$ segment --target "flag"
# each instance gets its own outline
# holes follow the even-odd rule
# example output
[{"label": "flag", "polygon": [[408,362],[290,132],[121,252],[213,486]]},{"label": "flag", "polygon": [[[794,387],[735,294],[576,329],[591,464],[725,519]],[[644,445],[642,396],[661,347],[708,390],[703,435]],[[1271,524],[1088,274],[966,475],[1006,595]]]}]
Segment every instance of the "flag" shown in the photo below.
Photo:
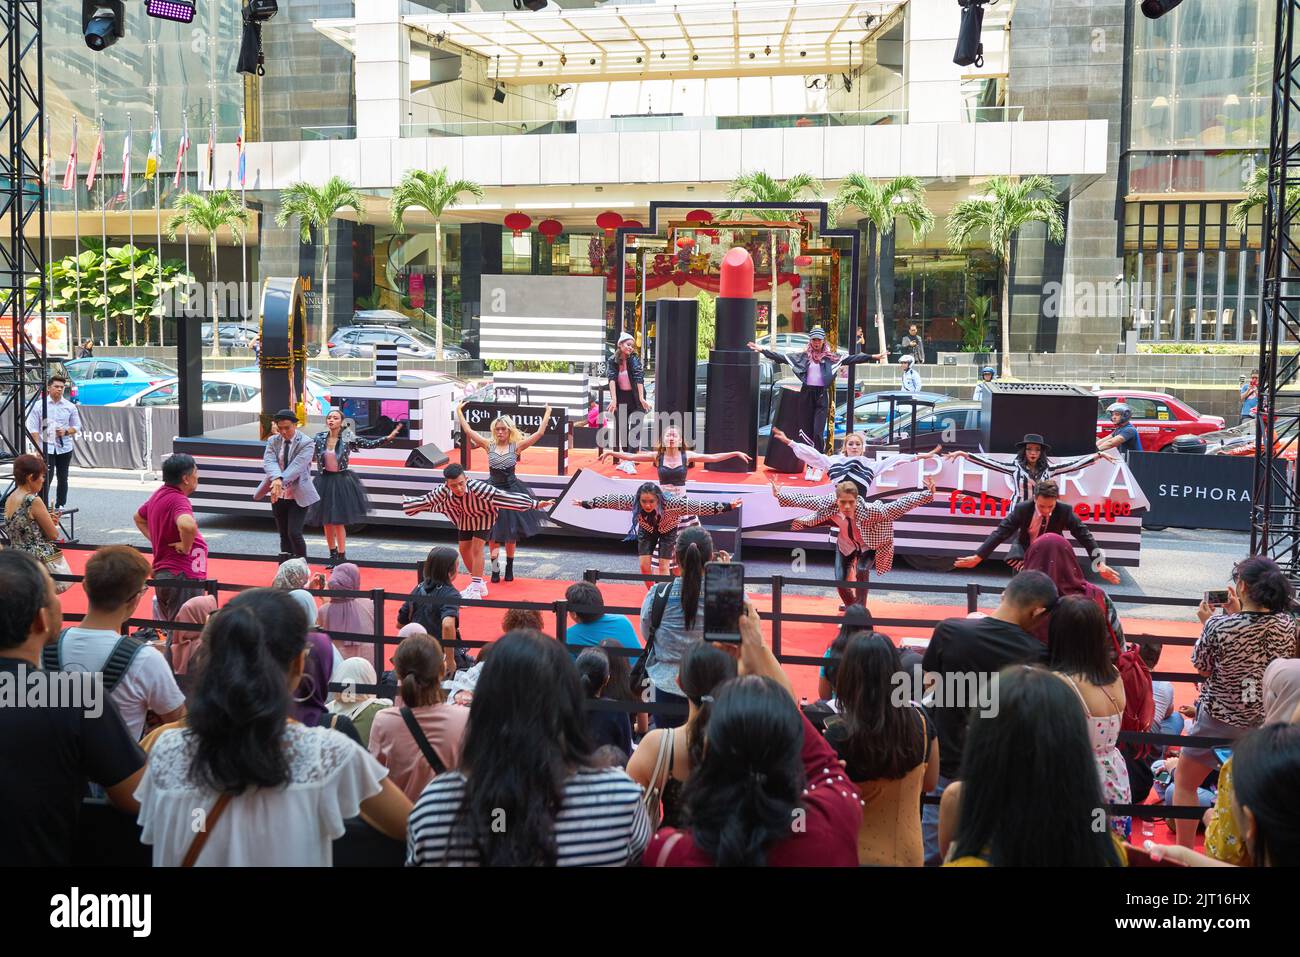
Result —
[{"label": "flag", "polygon": [[42,185],[48,185],[51,161],[51,155],[49,135],[47,133],[45,137],[41,171],[41,181]]},{"label": "flag", "polygon": [[190,140],[188,134],[187,120],[186,119],[178,146],[175,173],[173,181],[173,189],[179,188],[183,167],[184,159],[190,147]]},{"label": "flag", "polygon": [[245,128],[245,122],[244,113],[241,109],[241,119],[240,128],[236,144],[238,155],[238,172],[241,188],[245,186],[246,180]]},{"label": "flag", "polygon": [[129,189],[130,185],[131,143],[133,132],[133,128],[129,118],[129,126],[124,138],[122,157],[122,190],[124,193]]},{"label": "flag", "polygon": [[160,160],[161,150],[161,132],[158,115],[155,111],[153,126],[151,133],[149,152],[146,159],[145,176],[146,181],[152,180],[157,172]]},{"label": "flag", "polygon": [[61,188],[66,191],[71,189],[75,186],[77,167],[77,119],[74,115],[72,123],[71,141],[69,155]]},{"label": "flag", "polygon": [[87,191],[93,189],[103,156],[104,140],[102,122],[101,123],[96,143],[92,156],[86,180]]},{"label": "flag", "polygon": [[207,185],[210,186],[213,180],[214,170],[215,134],[216,127],[214,114],[210,114],[210,134],[207,153]]}]

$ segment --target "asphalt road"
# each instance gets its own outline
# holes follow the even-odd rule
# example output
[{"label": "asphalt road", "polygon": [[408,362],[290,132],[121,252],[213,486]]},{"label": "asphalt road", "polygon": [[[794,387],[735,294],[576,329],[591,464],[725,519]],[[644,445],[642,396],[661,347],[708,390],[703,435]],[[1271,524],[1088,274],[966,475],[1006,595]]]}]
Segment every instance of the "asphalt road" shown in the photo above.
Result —
[{"label": "asphalt road", "polygon": [[[1111,593],[1165,597],[1196,597],[1208,589],[1225,587],[1232,564],[1248,552],[1247,533],[1169,529],[1143,534],[1141,567],[1121,570],[1122,582]],[[69,506],[77,506],[76,533],[79,540],[99,544],[142,541],[130,517],[158,485],[156,477],[130,472],[73,469]],[[520,544],[515,570],[519,576],[576,580],[589,568],[637,572],[635,550],[628,544],[601,539],[586,540],[545,536]],[[871,594],[898,601],[961,603],[961,596],[947,597],[908,591],[909,584],[963,584],[970,580],[999,587],[1012,573],[1002,562],[990,562],[968,572],[923,572],[900,566],[876,581]],[[348,556],[360,561],[418,562],[434,544],[454,544],[450,535],[390,526],[373,526],[349,539]],[[199,524],[213,552],[273,555],[278,551],[278,540],[268,508],[266,519],[199,513]],[[747,547],[744,557],[747,574],[754,576],[781,574],[813,577],[831,574],[832,558],[829,552],[809,552],[807,570],[794,570],[789,550]],[[1125,603],[1120,613],[1137,617],[1183,617],[1182,609]],[[328,553],[322,534],[308,530],[309,555],[323,557]]]}]

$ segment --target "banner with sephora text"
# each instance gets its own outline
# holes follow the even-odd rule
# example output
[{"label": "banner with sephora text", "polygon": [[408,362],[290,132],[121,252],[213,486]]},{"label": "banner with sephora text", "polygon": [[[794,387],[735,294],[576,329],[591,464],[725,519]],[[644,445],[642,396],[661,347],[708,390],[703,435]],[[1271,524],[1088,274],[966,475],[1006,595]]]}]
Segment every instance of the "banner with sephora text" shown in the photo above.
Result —
[{"label": "banner with sephora text", "polygon": [[81,421],[81,429],[74,442],[73,465],[84,468],[103,468],[141,470],[149,468],[148,408],[79,405],[78,410]]},{"label": "banner with sephora text", "polygon": [[[1250,529],[1254,468],[1254,456],[1201,455],[1166,452],[1130,452],[1126,462],[1151,504],[1144,516],[1144,525],[1246,531]],[[1279,488],[1284,484],[1284,477],[1278,477]]]}]

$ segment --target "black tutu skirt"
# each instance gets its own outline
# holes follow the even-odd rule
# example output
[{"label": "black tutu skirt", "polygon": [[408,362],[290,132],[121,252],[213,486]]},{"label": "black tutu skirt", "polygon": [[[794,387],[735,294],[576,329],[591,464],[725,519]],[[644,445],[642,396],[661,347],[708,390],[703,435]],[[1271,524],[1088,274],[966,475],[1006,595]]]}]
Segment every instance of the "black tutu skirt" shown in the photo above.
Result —
[{"label": "black tutu skirt", "polygon": [[309,507],[306,523],[311,526],[356,524],[364,521],[371,509],[364,487],[352,470],[335,472],[321,471],[313,481],[321,500]]},{"label": "black tutu skirt", "polygon": [[[536,535],[541,530],[543,514],[537,510],[519,511],[501,509],[498,513],[489,535],[489,540],[502,543],[517,541]],[[508,492],[533,496],[532,490],[512,473],[509,477],[503,479],[493,475],[491,481],[492,486]]]}]

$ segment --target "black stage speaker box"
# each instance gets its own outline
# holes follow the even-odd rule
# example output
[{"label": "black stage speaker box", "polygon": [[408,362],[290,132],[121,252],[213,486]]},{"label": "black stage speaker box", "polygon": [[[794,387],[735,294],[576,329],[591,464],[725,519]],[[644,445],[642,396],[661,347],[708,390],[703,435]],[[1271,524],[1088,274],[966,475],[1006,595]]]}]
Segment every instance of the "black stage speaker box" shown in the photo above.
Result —
[{"label": "black stage speaker box", "polygon": [[407,467],[423,469],[440,469],[446,466],[450,461],[448,455],[441,450],[435,443],[429,443],[412,450],[405,463]]},{"label": "black stage speaker box", "polygon": [[698,301],[692,298],[667,298],[656,301],[655,339],[656,343],[655,388],[656,426],[675,425],[681,430],[684,442],[693,443],[696,413],[696,360],[698,325]]},{"label": "black stage speaker box", "polygon": [[1079,387],[1063,384],[1005,383],[995,381],[986,385],[981,415],[981,427],[985,451],[996,453],[1016,453],[1018,443],[1028,433],[1040,433],[1051,447],[1050,457],[1056,458],[1082,455],[1096,451],[1097,396]]},{"label": "black stage speaker box", "polygon": [[[779,429],[794,441],[803,441],[799,434],[807,421],[810,412],[808,398],[798,385],[785,385],[779,390],[776,409],[773,418],[773,429]],[[797,458],[789,446],[774,438],[769,438],[764,462],[768,469],[784,473],[798,473],[804,470],[806,464]]]},{"label": "black stage speaker box", "polygon": [[203,434],[202,386],[203,354],[200,316],[181,316],[177,322],[178,346],[178,376],[179,410],[177,436],[197,436]]},{"label": "black stage speaker box", "polygon": [[[707,387],[704,452],[711,453],[738,450],[756,460],[760,371],[758,353],[749,350],[747,344],[755,340],[756,306],[752,289],[753,264],[747,252],[737,247],[728,252],[721,267],[719,295],[715,301],[715,346],[710,352],[707,370]],[[748,472],[750,468],[743,459],[736,458],[706,465],[705,470],[723,472]]]}]

